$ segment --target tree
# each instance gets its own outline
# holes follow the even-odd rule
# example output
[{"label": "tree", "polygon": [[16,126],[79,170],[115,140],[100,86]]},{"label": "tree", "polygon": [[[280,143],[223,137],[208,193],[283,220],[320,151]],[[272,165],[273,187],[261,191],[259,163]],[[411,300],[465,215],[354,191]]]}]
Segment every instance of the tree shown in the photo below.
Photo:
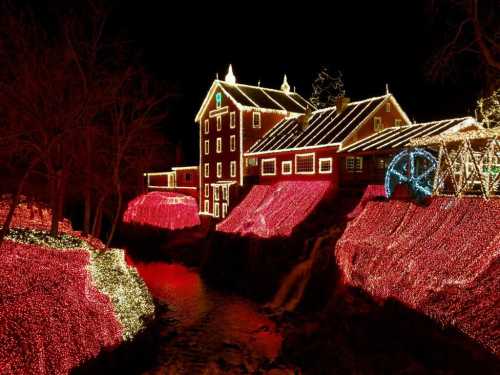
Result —
[{"label": "tree", "polygon": [[338,71],[336,76],[330,75],[327,68],[323,67],[312,85],[313,91],[309,101],[318,108],[324,108],[336,105],[337,98],[345,96],[345,92],[342,73]]},{"label": "tree", "polygon": [[481,98],[477,102],[477,111],[479,119],[483,122],[487,128],[492,128],[500,126],[500,89],[496,89],[490,96]]}]

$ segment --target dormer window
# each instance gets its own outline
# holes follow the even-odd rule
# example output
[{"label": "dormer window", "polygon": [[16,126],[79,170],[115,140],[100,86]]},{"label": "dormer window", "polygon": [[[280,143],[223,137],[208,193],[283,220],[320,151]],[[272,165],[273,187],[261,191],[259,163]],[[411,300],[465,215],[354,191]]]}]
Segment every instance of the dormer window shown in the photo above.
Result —
[{"label": "dormer window", "polygon": [[253,116],[252,121],[253,128],[260,128],[261,126],[261,116],[260,112],[253,112]]},{"label": "dormer window", "polygon": [[216,107],[218,110],[221,106],[222,102],[222,95],[219,91],[218,93],[216,93],[215,97],[216,103]]},{"label": "dormer window", "polygon": [[383,130],[383,127],[381,117],[374,117],[374,131],[377,132]]},{"label": "dormer window", "polygon": [[391,110],[391,103],[388,101],[385,105],[385,110],[386,112],[390,112]]}]

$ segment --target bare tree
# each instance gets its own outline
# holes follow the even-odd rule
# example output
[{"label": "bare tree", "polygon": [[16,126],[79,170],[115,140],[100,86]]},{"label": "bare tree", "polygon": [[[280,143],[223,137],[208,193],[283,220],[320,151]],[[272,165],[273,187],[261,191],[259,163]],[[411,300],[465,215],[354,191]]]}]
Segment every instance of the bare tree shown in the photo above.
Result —
[{"label": "bare tree", "polygon": [[337,98],[345,96],[345,92],[342,73],[339,70],[335,76],[331,75],[326,67],[323,67],[312,85],[313,91],[310,98],[310,102],[318,108],[324,108],[336,105]]}]

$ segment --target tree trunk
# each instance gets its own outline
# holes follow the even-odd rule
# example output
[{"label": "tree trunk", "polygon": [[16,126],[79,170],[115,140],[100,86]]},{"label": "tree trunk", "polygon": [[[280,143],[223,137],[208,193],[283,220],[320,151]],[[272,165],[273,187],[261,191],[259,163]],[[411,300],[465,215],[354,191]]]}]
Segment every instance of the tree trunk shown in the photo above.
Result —
[{"label": "tree trunk", "polygon": [[117,184],[117,191],[118,199],[117,206],[114,217],[111,229],[107,240],[106,247],[109,247],[114,236],[117,227],[121,212],[123,200],[120,181]]},{"label": "tree trunk", "polygon": [[86,234],[90,234],[91,232],[90,224],[91,218],[92,207],[91,206],[92,202],[91,195],[91,191],[88,185],[85,189],[84,198],[84,214],[83,233]]},{"label": "tree trunk", "polygon": [[57,171],[54,178],[53,185],[53,193],[51,209],[52,211],[52,216],[50,234],[53,236],[57,236],[59,229],[59,223],[62,213],[62,206],[64,199],[64,192],[62,179],[63,179],[61,171]]},{"label": "tree trunk", "polygon": [[100,198],[96,206],[93,224],[91,233],[93,237],[98,238],[100,237],[101,228],[102,220],[102,209],[106,196],[105,194],[100,197]]}]

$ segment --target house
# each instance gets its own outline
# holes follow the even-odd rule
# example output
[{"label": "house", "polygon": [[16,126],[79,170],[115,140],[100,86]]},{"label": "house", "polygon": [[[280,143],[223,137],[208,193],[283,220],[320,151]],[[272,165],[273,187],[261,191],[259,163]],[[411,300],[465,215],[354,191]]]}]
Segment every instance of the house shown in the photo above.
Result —
[{"label": "house", "polygon": [[198,198],[199,171],[198,166],[187,166],[183,167],[173,167],[171,172],[158,172],[144,173],[145,180],[145,184],[148,190],[153,191],[168,191],[181,193]]}]

